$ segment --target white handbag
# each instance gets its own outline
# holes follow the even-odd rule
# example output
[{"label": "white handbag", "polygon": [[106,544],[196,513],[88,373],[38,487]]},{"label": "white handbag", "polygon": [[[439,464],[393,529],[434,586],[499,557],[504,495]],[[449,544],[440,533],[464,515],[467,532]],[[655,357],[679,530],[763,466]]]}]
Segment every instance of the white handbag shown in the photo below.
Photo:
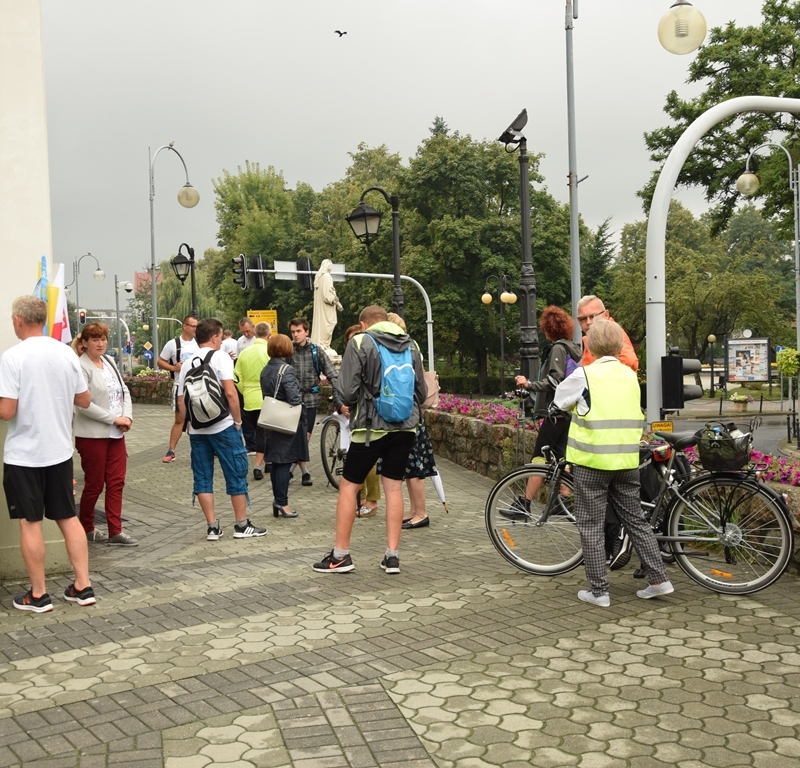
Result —
[{"label": "white handbag", "polygon": [[278,400],[277,396],[282,378],[289,365],[285,364],[279,369],[274,396],[265,396],[257,424],[267,430],[285,434],[292,434],[296,433],[303,408],[302,404],[294,405]]}]

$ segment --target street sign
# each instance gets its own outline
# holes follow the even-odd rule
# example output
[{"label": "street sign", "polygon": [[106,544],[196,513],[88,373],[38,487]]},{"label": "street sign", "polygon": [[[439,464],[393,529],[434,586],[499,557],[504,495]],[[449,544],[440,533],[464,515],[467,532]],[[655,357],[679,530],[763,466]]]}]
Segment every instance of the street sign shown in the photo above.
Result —
[{"label": "street sign", "polygon": [[144,347],[147,351],[151,350],[153,346],[151,342],[147,341],[149,342],[145,342]]},{"label": "street sign", "polygon": [[153,358],[153,354],[150,350],[146,350],[143,354],[144,358],[149,361]]},{"label": "street sign", "polygon": [[661,421],[659,422],[652,422],[651,427],[651,431],[656,432],[656,431],[667,432],[673,432],[673,421]]}]

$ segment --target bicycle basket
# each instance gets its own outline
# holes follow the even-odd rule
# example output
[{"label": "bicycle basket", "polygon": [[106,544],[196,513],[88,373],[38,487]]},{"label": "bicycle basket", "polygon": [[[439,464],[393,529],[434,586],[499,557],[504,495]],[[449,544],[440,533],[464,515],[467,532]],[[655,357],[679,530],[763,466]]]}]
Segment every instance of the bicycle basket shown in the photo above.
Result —
[{"label": "bicycle basket", "polygon": [[710,471],[737,471],[742,469],[750,460],[752,445],[752,437],[750,433],[733,437],[725,425],[708,425],[697,433],[699,440],[697,444],[698,455],[703,468]]}]

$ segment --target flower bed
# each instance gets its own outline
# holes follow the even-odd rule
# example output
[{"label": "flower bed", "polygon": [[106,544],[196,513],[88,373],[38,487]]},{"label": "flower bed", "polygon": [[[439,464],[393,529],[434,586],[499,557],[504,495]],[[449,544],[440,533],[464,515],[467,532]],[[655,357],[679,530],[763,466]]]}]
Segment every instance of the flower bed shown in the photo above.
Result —
[{"label": "flower bed", "polygon": [[141,404],[162,405],[172,405],[172,397],[173,381],[168,372],[157,370],[145,369],[135,376],[127,376],[123,378],[131,393],[132,402]]}]

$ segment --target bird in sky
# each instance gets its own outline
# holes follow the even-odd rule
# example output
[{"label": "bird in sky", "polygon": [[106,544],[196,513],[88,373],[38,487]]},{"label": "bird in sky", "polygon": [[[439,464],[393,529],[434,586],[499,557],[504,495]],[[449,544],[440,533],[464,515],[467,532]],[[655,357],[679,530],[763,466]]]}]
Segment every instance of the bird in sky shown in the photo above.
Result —
[{"label": "bird in sky", "polygon": [[344,31],[335,30],[335,34],[336,34],[341,38],[342,36],[348,34],[346,33],[348,32]]}]

